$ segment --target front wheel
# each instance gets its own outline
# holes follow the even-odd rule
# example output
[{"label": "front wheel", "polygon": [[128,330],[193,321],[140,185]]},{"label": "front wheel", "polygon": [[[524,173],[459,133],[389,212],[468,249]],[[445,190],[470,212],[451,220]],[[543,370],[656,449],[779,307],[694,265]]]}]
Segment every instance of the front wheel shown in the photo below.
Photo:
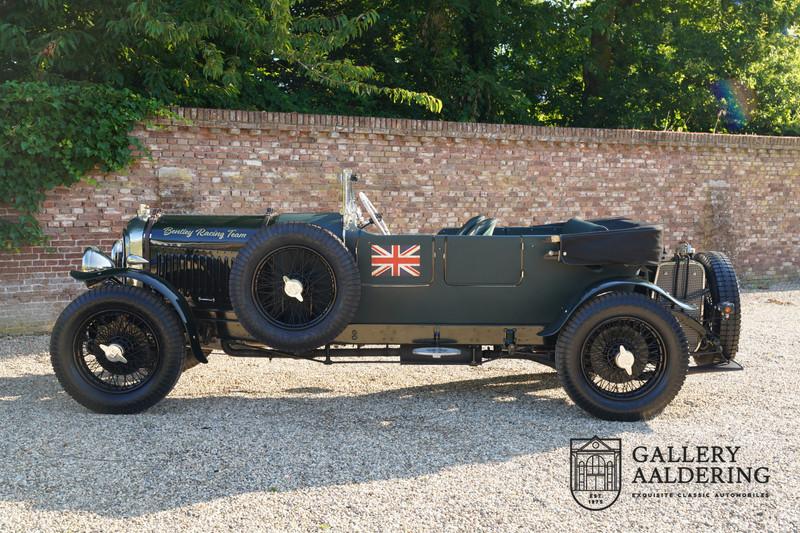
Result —
[{"label": "front wheel", "polygon": [[147,289],[128,286],[108,286],[86,292],[70,304],[60,315],[53,329],[50,348],[52,366],[59,381],[67,393],[81,404],[95,412],[116,414],[140,412],[152,406],[163,398],[172,390],[182,371],[186,349],[184,331],[174,311]]},{"label": "front wheel", "polygon": [[[741,310],[738,280],[730,259],[722,252],[711,251],[695,254],[694,259],[704,266],[710,289],[706,299],[703,315],[704,324],[719,340],[721,355],[715,355],[695,356],[696,363],[700,365],[726,362],[734,359],[737,354],[741,324]],[[719,306],[725,302],[733,304],[733,312],[728,318],[724,320],[719,310]]]},{"label": "front wheel", "polygon": [[680,324],[667,309],[643,295],[634,293],[611,293],[592,300],[579,309],[562,330],[556,345],[556,366],[559,377],[567,393],[576,404],[597,417],[610,420],[629,421],[651,418],[661,412],[680,390],[688,370],[688,345]]}]

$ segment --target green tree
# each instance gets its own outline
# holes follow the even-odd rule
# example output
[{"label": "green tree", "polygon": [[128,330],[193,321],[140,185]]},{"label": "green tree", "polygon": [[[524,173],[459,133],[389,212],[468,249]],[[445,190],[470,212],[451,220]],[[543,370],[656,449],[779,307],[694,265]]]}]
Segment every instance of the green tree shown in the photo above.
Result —
[{"label": "green tree", "polygon": [[25,243],[41,243],[45,240],[35,216],[47,190],[79,181],[94,169],[117,170],[130,162],[133,139],[127,135],[137,122],[157,112],[162,104],[285,110],[299,107],[295,86],[311,86],[357,98],[378,97],[402,105],[415,104],[434,114],[441,109],[441,101],[429,94],[382,83],[376,70],[335,52],[367,30],[378,18],[373,9],[349,17],[339,14],[321,16],[303,9],[293,0],[214,0],[136,0],[0,0],[0,195],[19,215],[0,220],[0,248],[13,249]]},{"label": "green tree", "polygon": [[[302,4],[308,11],[328,16],[339,11],[352,15],[376,7],[381,18],[361,35],[335,53],[374,65],[383,75],[383,82],[437,95],[444,103],[441,119],[472,120],[596,127],[795,134],[800,124],[797,111],[800,94],[800,41],[794,31],[800,20],[799,0],[748,1],[744,0],[495,0],[341,0],[333,3],[308,0]],[[375,112],[375,100],[340,95],[336,106],[350,106],[359,112]],[[383,105],[380,111],[401,116],[436,118],[422,109]]]},{"label": "green tree", "polygon": [[60,186],[69,186],[75,184],[96,168],[105,171],[117,170],[125,166],[132,158],[132,147],[141,148],[137,140],[129,137],[128,133],[135,123],[162,113],[158,101],[141,97],[126,89],[114,89],[103,85],[78,83],[52,85],[42,82],[19,82],[9,81],[0,85],[0,197],[18,213],[16,217],[0,218],[0,250],[13,249],[24,243],[45,243],[44,237],[35,216],[47,190]]},{"label": "green tree", "polygon": [[[399,84],[405,87],[427,87],[426,92],[437,95],[443,102],[441,118],[460,121],[526,121],[524,95],[510,84],[502,82],[505,75],[498,48],[503,45],[506,33],[511,29],[510,5],[500,4],[494,0],[391,0],[380,3],[368,0],[335,2],[303,2],[309,11],[322,16],[330,16],[337,11],[352,14],[375,8],[379,9],[380,19],[360,37],[347,44],[338,52],[359,62],[371,64],[382,73],[384,82]],[[422,118],[438,118],[422,108],[404,109],[397,106],[384,106],[383,114]],[[351,99],[355,109],[369,113],[374,107],[371,99]]]},{"label": "green tree", "polygon": [[[576,124],[588,126],[632,127],[702,131],[775,131],[765,125],[769,110],[758,108],[757,97],[798,89],[782,86],[777,78],[755,80],[750,71],[773,70],[769,65],[774,56],[798,51],[798,41],[785,33],[798,19],[798,3],[794,1],[754,2],[721,0],[673,0],[661,2],[648,2],[632,0],[599,0],[583,6],[578,36],[589,45],[583,56],[582,75],[583,87],[580,110],[570,114]],[[797,70],[800,64],[795,61],[790,67]]]},{"label": "green tree", "polygon": [[423,118],[586,126],[793,134],[798,130],[800,43],[796,31],[800,17],[800,0],[331,0],[222,0],[210,3],[196,0],[20,1],[0,0],[0,79],[57,79],[86,80],[127,88],[170,104],[316,112],[370,114]]},{"label": "green tree", "polygon": [[217,0],[213,2],[198,0],[80,0],[56,2],[52,0],[0,1],[0,80],[27,79],[90,81],[128,89],[168,104],[272,108],[291,96],[291,85],[281,83],[278,75],[288,78],[298,76],[333,89],[343,89],[357,95],[381,95],[403,104],[414,103],[436,113],[442,107],[439,100],[427,94],[379,84],[377,71],[369,65],[360,65],[345,57],[334,58],[331,54],[359,36],[377,20],[377,13],[370,9],[350,17],[339,15],[324,17],[304,13],[294,0]]}]

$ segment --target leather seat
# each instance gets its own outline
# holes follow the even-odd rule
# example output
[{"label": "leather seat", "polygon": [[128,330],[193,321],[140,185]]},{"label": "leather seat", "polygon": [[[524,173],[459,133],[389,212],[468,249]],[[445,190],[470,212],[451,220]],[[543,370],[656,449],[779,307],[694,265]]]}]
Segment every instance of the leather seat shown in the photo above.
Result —
[{"label": "leather seat", "polygon": [[483,215],[477,215],[467,220],[457,234],[460,235],[472,235],[476,227],[480,222],[484,221],[487,217]]},{"label": "leather seat", "polygon": [[470,235],[483,236],[492,236],[497,224],[497,220],[493,218],[487,218],[487,219],[480,221],[476,226],[473,233]]}]

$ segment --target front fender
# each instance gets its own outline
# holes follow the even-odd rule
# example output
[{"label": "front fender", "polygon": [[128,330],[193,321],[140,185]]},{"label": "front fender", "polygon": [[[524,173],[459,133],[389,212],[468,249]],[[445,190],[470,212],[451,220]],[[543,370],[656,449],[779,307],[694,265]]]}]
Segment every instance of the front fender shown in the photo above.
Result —
[{"label": "front fender", "polygon": [[606,280],[592,286],[586,291],[564,308],[560,317],[548,325],[540,334],[543,338],[557,334],[579,307],[591,299],[603,293],[626,287],[629,288],[638,288],[656,292],[658,294],[680,309],[687,312],[697,310],[694,306],[685,303],[675,298],[659,286],[647,281],[635,279],[619,279],[615,280]]},{"label": "front fender", "polygon": [[173,307],[183,324],[188,337],[193,354],[197,360],[203,363],[208,363],[207,358],[202,349],[197,332],[197,328],[186,299],[179,293],[177,289],[166,280],[156,275],[140,270],[129,268],[110,268],[101,270],[87,272],[79,271],[71,271],[70,276],[79,281],[84,282],[88,287],[109,279],[131,278],[139,282],[162,295]]}]

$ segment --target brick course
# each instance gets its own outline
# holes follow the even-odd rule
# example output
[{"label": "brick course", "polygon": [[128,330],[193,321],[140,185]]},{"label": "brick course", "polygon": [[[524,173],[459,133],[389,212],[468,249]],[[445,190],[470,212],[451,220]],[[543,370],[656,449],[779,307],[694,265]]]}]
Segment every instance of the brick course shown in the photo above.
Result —
[{"label": "brick course", "polygon": [[[182,108],[175,111],[186,120],[139,127],[133,132],[150,150],[150,158],[142,158],[124,172],[95,176],[100,185],[56,189],[49,193],[39,220],[52,240],[49,247],[29,247],[16,254],[0,253],[0,334],[47,330],[61,309],[83,289],[66,274],[79,263],[83,247],[96,244],[107,251],[141,202],[175,212],[231,213],[263,213],[267,207],[288,211],[338,210],[338,185],[335,177],[341,168],[351,168],[361,176],[360,189],[368,192],[395,232],[426,232],[457,225],[478,212],[493,216],[508,225],[525,225],[562,220],[577,215],[585,217],[624,216],[664,224],[668,245],[687,238],[699,249],[721,249],[731,255],[741,278],[748,283],[792,281],[800,278],[800,138],[542,127]],[[10,214],[0,206],[0,216]]]}]

